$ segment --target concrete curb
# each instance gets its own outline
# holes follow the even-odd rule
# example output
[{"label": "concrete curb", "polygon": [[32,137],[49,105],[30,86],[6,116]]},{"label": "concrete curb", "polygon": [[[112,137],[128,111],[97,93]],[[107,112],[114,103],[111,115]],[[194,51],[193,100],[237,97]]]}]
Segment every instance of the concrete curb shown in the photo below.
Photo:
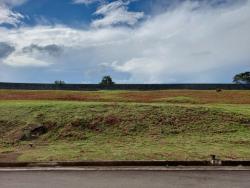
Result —
[{"label": "concrete curb", "polygon": [[217,160],[211,161],[79,161],[73,162],[69,161],[47,162],[0,162],[0,168],[9,167],[91,167],[95,166],[104,167],[120,167],[125,166],[129,167],[133,166],[142,167],[161,167],[165,166],[170,167],[174,167],[183,166],[188,167],[193,166],[191,167],[200,166],[222,166],[220,167],[227,166],[232,167],[239,166],[243,166],[250,167],[250,161],[233,161],[227,160],[223,161]]},{"label": "concrete curb", "polygon": [[96,167],[92,166],[94,167],[16,167],[0,168],[0,172],[16,172],[37,171],[64,171],[62,172],[69,171],[167,171],[202,171],[200,172],[207,171],[249,171],[250,173],[250,167],[236,166],[238,167],[227,167],[207,166],[200,166],[194,167],[190,166],[186,167],[187,166],[169,167],[150,167],[146,166],[140,167],[129,167],[125,166],[115,167]]}]

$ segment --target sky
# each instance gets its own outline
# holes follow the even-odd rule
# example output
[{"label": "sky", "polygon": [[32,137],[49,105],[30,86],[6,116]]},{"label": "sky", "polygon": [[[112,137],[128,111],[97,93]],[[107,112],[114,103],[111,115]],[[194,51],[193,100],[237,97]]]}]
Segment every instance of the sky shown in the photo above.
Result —
[{"label": "sky", "polygon": [[234,75],[241,72],[250,71],[250,0],[0,0],[0,82],[18,82],[51,83],[57,80],[63,80],[67,83],[98,83],[104,75],[110,75],[116,83],[231,83]]}]

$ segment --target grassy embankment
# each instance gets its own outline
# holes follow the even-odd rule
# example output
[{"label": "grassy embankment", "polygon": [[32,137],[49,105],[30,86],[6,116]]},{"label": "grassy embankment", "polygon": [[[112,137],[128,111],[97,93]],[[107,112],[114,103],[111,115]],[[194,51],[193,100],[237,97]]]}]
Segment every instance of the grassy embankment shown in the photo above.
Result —
[{"label": "grassy embankment", "polygon": [[[210,154],[215,154],[224,159],[250,159],[250,91],[224,91],[220,93],[213,91],[163,91],[141,92],[110,91],[92,92],[32,91],[13,91],[1,90],[0,95],[0,161],[39,161],[72,160],[141,160],[145,159],[192,160],[208,159]],[[37,136],[34,140],[23,139],[24,135],[29,134],[29,128],[41,125],[47,128],[47,133]],[[28,146],[32,143],[33,147]]]}]

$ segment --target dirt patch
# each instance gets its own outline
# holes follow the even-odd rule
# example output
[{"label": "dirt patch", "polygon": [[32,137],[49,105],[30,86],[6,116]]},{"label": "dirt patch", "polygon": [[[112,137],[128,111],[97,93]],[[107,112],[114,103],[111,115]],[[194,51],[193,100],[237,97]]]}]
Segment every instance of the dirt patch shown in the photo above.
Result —
[{"label": "dirt patch", "polygon": [[5,132],[8,134],[5,134],[4,139],[5,137],[8,141],[8,143],[15,143],[21,141],[28,141],[37,139],[41,136],[45,134],[50,130],[51,130],[54,125],[55,127],[55,123],[49,122],[45,124],[29,124],[22,128],[17,129],[9,132]]},{"label": "dirt patch", "polygon": [[112,125],[119,124],[122,120],[116,116],[114,115],[108,115],[110,116],[106,116],[104,119],[104,123],[108,125]]},{"label": "dirt patch", "polygon": [[[99,92],[83,92],[61,91],[28,91],[6,90],[2,90],[0,93],[0,99],[3,100],[51,100],[74,101],[80,101],[113,102],[160,102],[181,103],[185,102],[190,103],[215,103],[238,104],[250,104],[250,91],[241,91],[225,90],[218,92],[215,90],[204,91],[196,90],[173,90],[151,91],[125,91],[113,93]],[[190,100],[186,100],[184,99],[192,99]]]},{"label": "dirt patch", "polygon": [[[126,101],[137,102],[168,102],[168,100],[170,100],[169,102],[180,103],[178,102],[183,102],[183,100],[178,100],[174,101],[170,99],[172,99],[176,98],[176,97],[185,99],[186,98],[192,99],[191,103],[192,102],[195,101],[195,103],[217,103],[238,104],[250,104],[250,92],[248,91],[222,91],[218,93],[219,92],[213,91],[208,91],[188,90],[169,90],[165,91],[158,91],[136,92],[128,92],[120,93],[118,96]],[[191,101],[187,101],[185,102],[189,102]]]},{"label": "dirt patch", "polygon": [[27,141],[36,139],[40,136],[47,133],[48,132],[48,128],[44,125],[40,124],[30,124],[21,131],[19,131],[19,133],[18,138],[17,136],[18,141]]},{"label": "dirt patch", "polygon": [[0,99],[3,100],[56,100],[75,101],[96,101],[100,98],[100,94],[95,92],[76,92],[56,91],[20,91],[10,90],[6,90],[4,91],[0,91]]},{"label": "dirt patch", "polygon": [[2,152],[4,153],[0,153],[0,162],[13,162],[17,161],[17,158],[22,154],[15,152]]},{"label": "dirt patch", "polygon": [[240,140],[238,141],[232,141],[229,143],[240,145],[250,145],[250,141],[248,140]]}]

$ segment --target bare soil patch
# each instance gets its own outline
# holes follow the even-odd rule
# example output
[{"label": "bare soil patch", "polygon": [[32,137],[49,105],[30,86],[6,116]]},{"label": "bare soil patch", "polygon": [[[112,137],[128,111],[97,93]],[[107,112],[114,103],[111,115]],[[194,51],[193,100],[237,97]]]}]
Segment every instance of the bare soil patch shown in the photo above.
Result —
[{"label": "bare soil patch", "polygon": [[0,162],[13,162],[17,161],[17,159],[21,154],[20,153],[12,152],[2,152],[4,153],[0,153]]},{"label": "bare soil patch", "polygon": [[178,90],[167,90],[165,91],[158,91],[136,92],[128,92],[119,94],[120,97],[125,99],[129,101],[138,102],[162,102],[167,101],[168,98],[172,99],[175,97],[184,97],[192,99],[198,103],[217,103],[238,104],[250,104],[250,91],[222,91],[218,93],[218,92],[214,91],[210,91]]},{"label": "bare soil patch", "polygon": [[208,103],[233,104],[250,104],[250,91],[231,91],[225,90],[218,92],[215,90],[204,91],[196,90],[173,90],[151,91],[123,91],[93,92],[57,91],[40,91],[6,90],[0,90],[0,100],[48,100],[71,101],[77,101],[100,102],[140,102],[149,103],[156,102],[179,103],[197,103],[204,104]]}]

